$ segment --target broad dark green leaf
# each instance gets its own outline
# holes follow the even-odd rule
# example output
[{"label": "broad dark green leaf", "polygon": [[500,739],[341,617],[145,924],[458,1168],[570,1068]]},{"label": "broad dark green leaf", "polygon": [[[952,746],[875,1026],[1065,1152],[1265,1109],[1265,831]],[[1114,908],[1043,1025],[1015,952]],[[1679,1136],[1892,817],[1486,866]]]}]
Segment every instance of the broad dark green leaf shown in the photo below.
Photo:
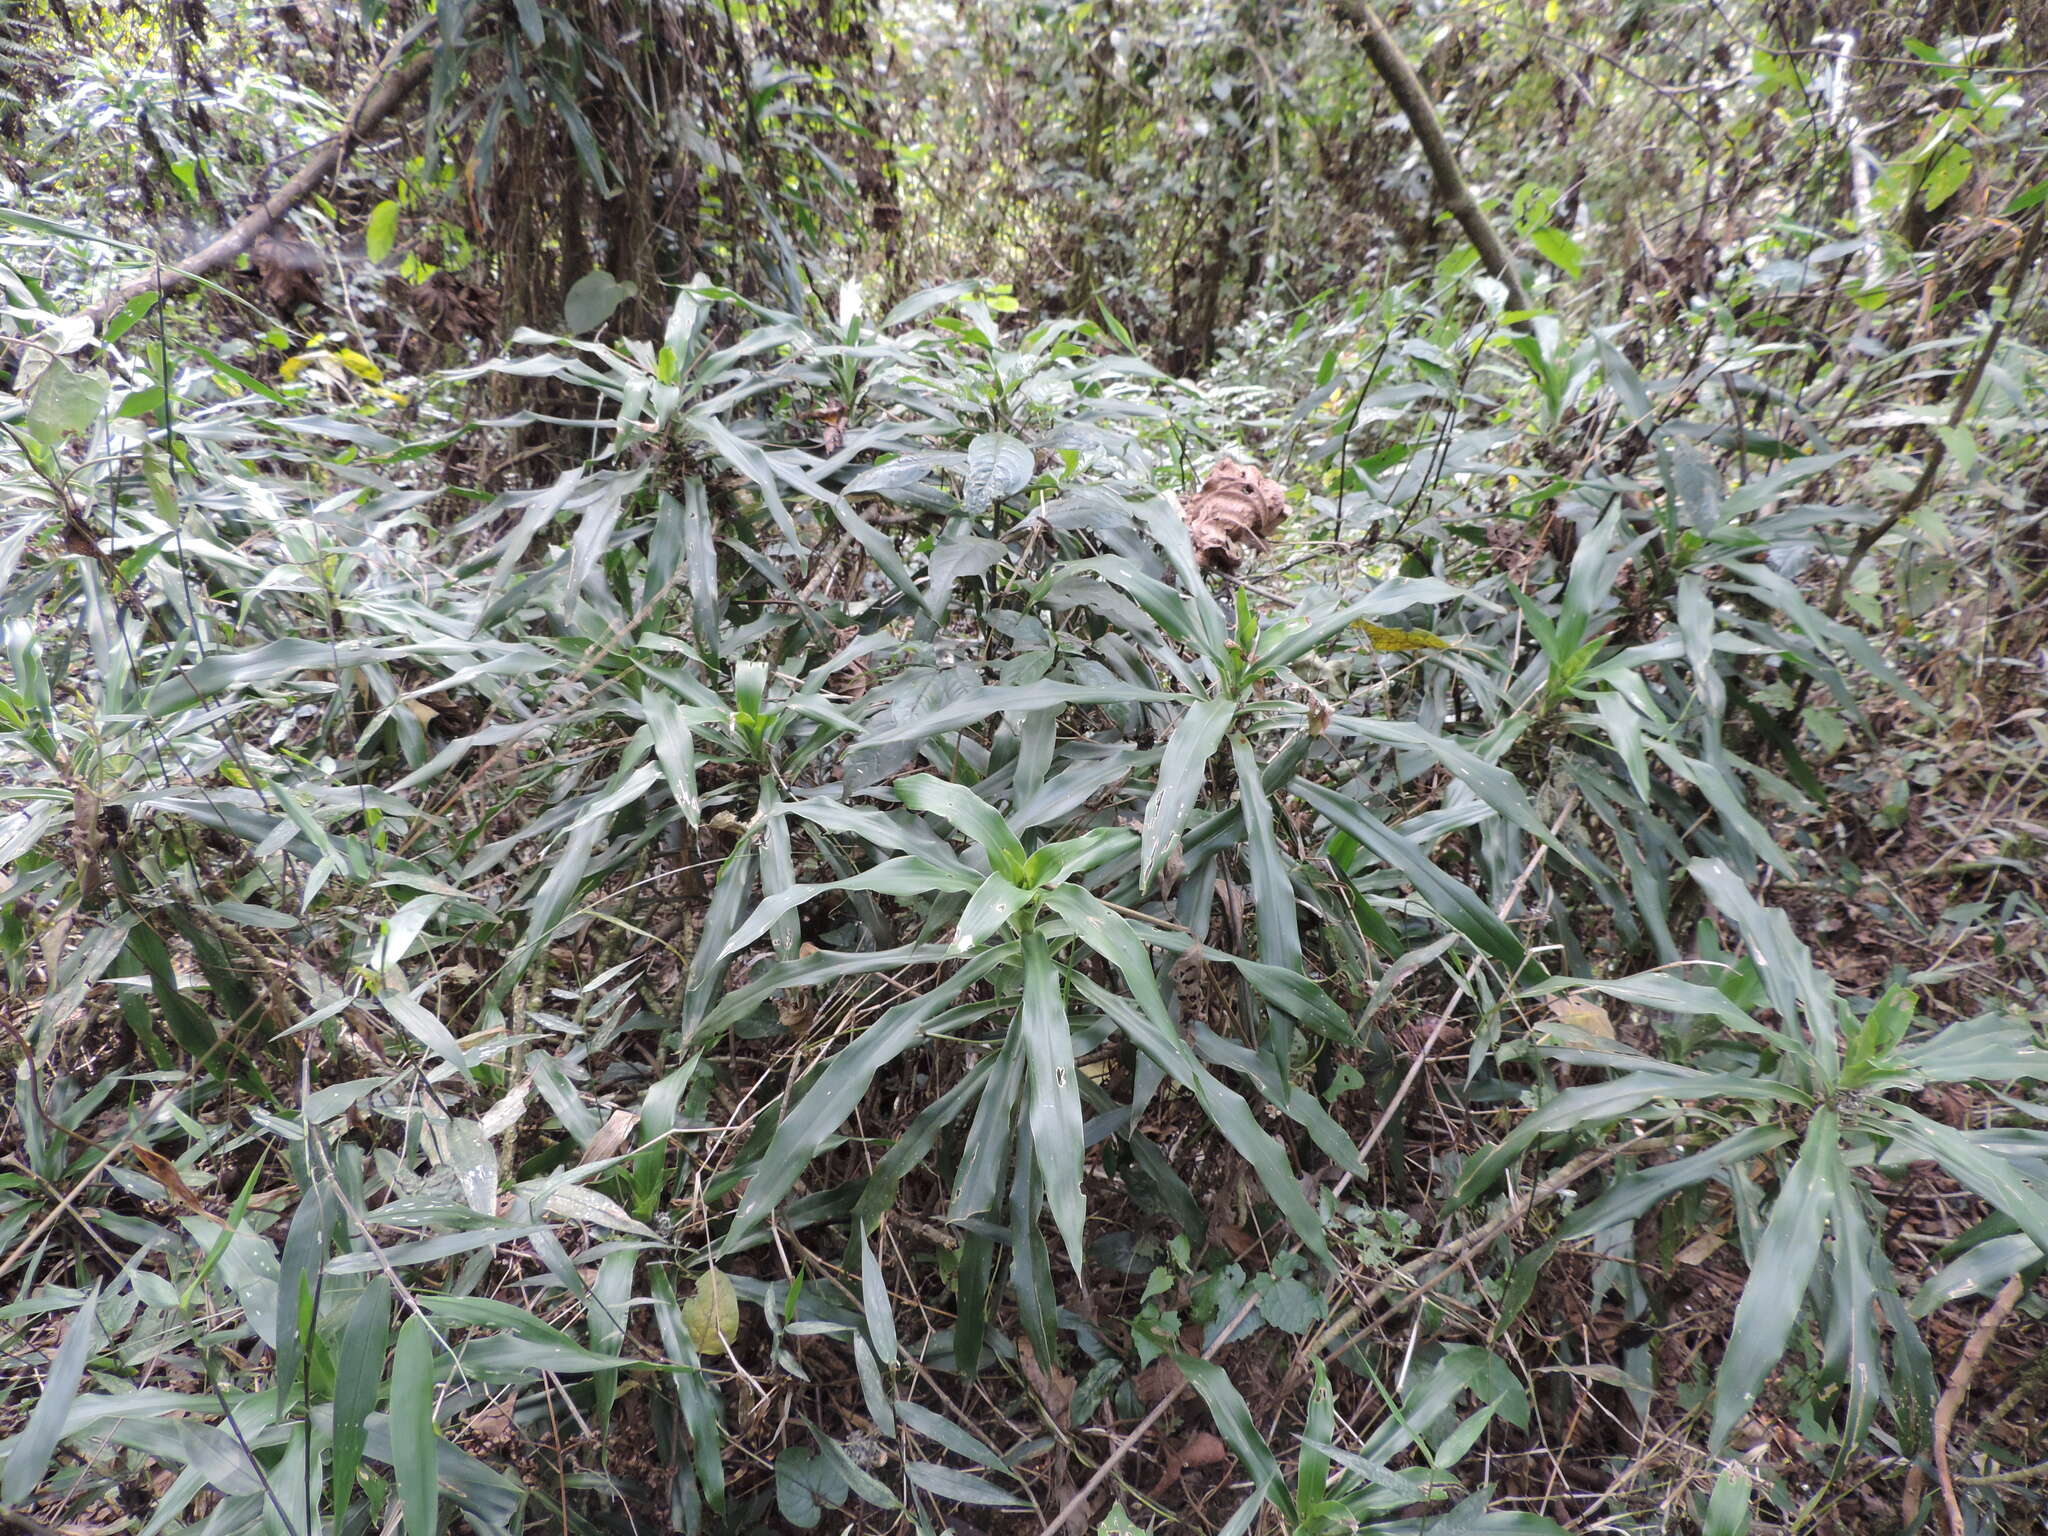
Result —
[{"label": "broad dark green leaf", "polygon": [[968,445],[966,470],[962,483],[962,506],[970,516],[981,516],[994,504],[1020,492],[1030,481],[1034,471],[1034,457],[1029,446],[1006,433],[990,432],[978,435]]}]

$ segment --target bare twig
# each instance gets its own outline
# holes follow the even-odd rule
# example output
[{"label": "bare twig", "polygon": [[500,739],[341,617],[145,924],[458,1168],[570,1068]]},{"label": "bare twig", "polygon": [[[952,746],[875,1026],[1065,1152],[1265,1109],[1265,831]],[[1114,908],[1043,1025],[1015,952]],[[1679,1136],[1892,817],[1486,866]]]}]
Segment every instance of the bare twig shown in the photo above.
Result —
[{"label": "bare twig", "polygon": [[[1955,1421],[1994,1336],[2018,1304],[2025,1291],[2024,1277],[2017,1273],[2010,1278],[1978,1322],[1960,1354],[1935,1411],[1932,1435],[1934,1463],[1951,1536],[1965,1536],[1965,1526],[1950,1464],[1949,1441]],[[1916,1514],[1925,1485],[1925,1474],[1917,1464],[1908,1475],[1901,1508],[1902,1520],[1910,1526]]]}]

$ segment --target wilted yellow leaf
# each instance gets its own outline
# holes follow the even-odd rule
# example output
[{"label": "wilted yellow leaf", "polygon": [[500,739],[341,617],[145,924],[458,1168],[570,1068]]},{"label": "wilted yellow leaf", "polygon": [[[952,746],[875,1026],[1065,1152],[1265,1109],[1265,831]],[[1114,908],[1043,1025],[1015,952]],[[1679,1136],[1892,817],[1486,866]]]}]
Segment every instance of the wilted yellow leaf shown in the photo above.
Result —
[{"label": "wilted yellow leaf", "polygon": [[706,1271],[699,1281],[692,1297],[682,1305],[682,1315],[695,1347],[702,1354],[727,1354],[739,1328],[738,1296],[731,1280],[715,1267]]},{"label": "wilted yellow leaf", "polygon": [[1558,1022],[1579,1033],[1611,1040],[1616,1039],[1616,1032],[1608,1011],[1585,994],[1579,993],[1555,998],[1549,1004]]},{"label": "wilted yellow leaf", "polygon": [[342,348],[337,350],[317,349],[309,350],[286,360],[280,365],[279,372],[283,382],[294,382],[307,370],[317,365],[331,365],[320,370],[327,376],[339,382],[342,378],[341,369],[373,385],[380,385],[383,377],[381,370],[365,355],[352,349]]},{"label": "wilted yellow leaf", "polygon": [[1428,631],[1381,626],[1366,619],[1354,622],[1353,628],[1363,633],[1374,650],[1395,652],[1450,649],[1450,643]]},{"label": "wilted yellow leaf", "polygon": [[364,355],[352,349],[343,348],[335,352],[334,357],[352,373],[372,384],[380,384],[383,377],[380,369]]}]

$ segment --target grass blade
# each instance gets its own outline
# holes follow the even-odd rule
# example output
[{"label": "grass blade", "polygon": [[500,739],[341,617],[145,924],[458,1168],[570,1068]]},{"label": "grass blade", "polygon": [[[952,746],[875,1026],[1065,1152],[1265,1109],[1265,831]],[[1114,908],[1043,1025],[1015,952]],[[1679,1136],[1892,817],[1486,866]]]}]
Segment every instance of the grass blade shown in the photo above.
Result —
[{"label": "grass blade", "polygon": [[30,1500],[43,1479],[61,1438],[96,1338],[99,1289],[96,1285],[73,1315],[63,1341],[48,1364],[40,1396],[26,1426],[13,1443],[0,1484],[0,1506],[19,1508]]},{"label": "grass blade", "polygon": [[392,1294],[389,1282],[380,1275],[368,1283],[357,1299],[344,1329],[332,1402],[331,1482],[334,1513],[338,1522],[347,1512],[366,1441],[366,1421],[376,1402],[392,1340],[390,1325]]}]

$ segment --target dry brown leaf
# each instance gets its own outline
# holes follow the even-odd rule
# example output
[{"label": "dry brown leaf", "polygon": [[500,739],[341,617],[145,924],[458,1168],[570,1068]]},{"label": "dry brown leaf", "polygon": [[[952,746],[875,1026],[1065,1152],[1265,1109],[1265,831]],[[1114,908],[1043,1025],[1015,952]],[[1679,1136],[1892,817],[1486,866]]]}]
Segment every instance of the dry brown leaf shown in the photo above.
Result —
[{"label": "dry brown leaf", "polygon": [[1039,1361],[1029,1340],[1021,1338],[1018,1342],[1019,1362],[1027,1383],[1053,1422],[1063,1425],[1067,1422],[1076,1385],[1076,1378],[1045,1366]]},{"label": "dry brown leaf", "polygon": [[1134,1387],[1141,1403],[1150,1408],[1181,1387],[1185,1379],[1184,1374],[1171,1357],[1162,1355],[1138,1374],[1134,1381]]},{"label": "dry brown leaf", "polygon": [[133,1154],[145,1173],[162,1187],[171,1200],[196,1214],[217,1220],[204,1206],[197,1194],[186,1184],[175,1165],[162,1155],[144,1147],[137,1146],[132,1149]]},{"label": "dry brown leaf", "polygon": [[616,1156],[625,1150],[639,1119],[638,1112],[620,1108],[614,1112],[586,1146],[579,1160],[581,1166],[605,1160]]},{"label": "dry brown leaf", "polygon": [[1150,1492],[1150,1497],[1157,1498],[1177,1483],[1186,1469],[1216,1464],[1229,1460],[1229,1453],[1220,1438],[1213,1432],[1202,1431],[1194,1434],[1170,1453],[1160,1477]]}]

